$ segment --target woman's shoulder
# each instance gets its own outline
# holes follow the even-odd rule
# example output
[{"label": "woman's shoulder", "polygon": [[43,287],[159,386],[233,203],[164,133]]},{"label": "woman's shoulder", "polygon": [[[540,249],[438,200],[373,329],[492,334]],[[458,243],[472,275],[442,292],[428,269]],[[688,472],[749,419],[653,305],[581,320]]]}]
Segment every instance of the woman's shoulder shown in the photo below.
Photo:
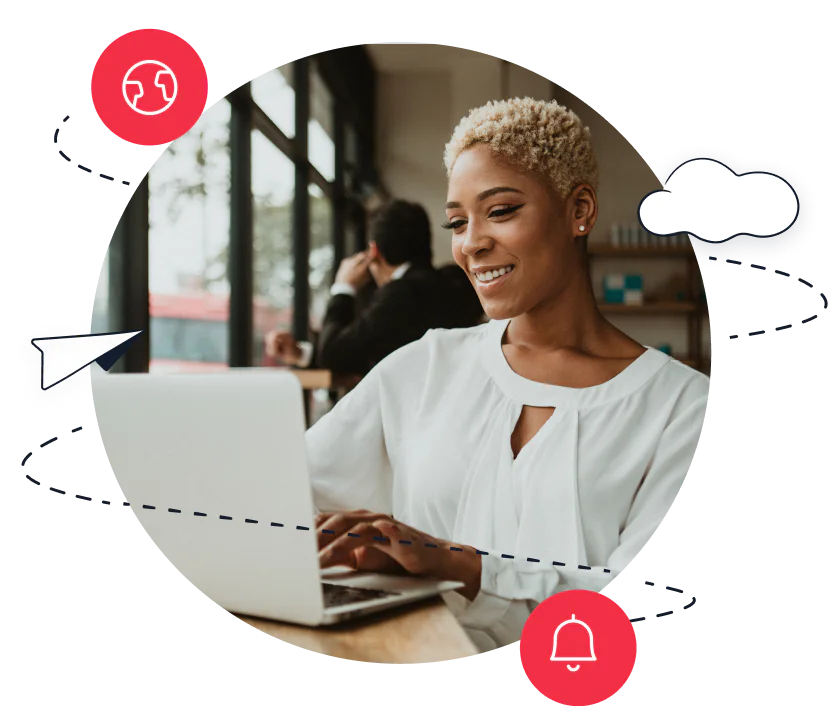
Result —
[{"label": "woman's shoulder", "polygon": [[471,327],[449,329],[439,328],[429,329],[421,338],[398,349],[388,356],[377,366],[383,374],[389,375],[394,373],[401,374],[407,371],[428,373],[432,369],[457,367],[473,364],[479,354],[480,342],[486,334],[488,327],[487,322]]},{"label": "woman's shoulder", "polygon": [[658,391],[667,391],[668,397],[676,397],[679,401],[679,406],[685,406],[697,403],[704,403],[709,393],[710,380],[708,376],[684,363],[667,355],[667,359],[656,378],[656,383],[652,389]]}]

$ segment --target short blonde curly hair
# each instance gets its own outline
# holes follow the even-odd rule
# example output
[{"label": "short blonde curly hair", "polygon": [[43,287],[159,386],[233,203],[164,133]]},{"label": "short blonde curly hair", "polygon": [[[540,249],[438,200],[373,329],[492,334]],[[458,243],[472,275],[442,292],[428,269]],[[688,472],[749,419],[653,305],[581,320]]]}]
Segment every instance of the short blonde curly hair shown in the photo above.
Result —
[{"label": "short blonde curly hair", "polygon": [[460,153],[478,143],[488,144],[493,151],[516,167],[542,175],[563,199],[578,185],[585,183],[597,191],[599,172],[589,130],[575,113],[554,101],[538,101],[528,97],[489,102],[483,106],[473,109],[458,124],[445,148],[444,160],[447,176],[451,176],[452,167]]}]

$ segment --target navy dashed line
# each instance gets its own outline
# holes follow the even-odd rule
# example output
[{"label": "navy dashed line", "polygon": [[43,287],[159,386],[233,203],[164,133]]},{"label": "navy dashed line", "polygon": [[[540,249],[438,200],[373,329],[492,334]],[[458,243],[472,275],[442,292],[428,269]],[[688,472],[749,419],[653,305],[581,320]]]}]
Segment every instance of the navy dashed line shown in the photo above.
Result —
[{"label": "navy dashed line", "polygon": [[[71,162],[71,158],[66,155],[61,149],[59,153],[66,161]],[[88,173],[92,173],[92,170],[80,164],[76,165],[84,171]],[[59,128],[56,128],[54,135],[54,144],[57,144],[59,132]],[[98,174],[102,178],[111,181],[115,180],[114,178],[105,174]],[[126,181],[122,181],[122,185],[130,185],[130,182]],[[69,115],[64,118],[62,122],[66,122],[69,118]]]},{"label": "navy dashed line", "polygon": [[739,261],[738,261],[727,259],[726,262],[732,264],[740,265],[743,264]]},{"label": "navy dashed line", "polygon": [[40,482],[36,480],[27,474],[26,477],[29,480],[33,483],[37,485],[40,485]]},{"label": "navy dashed line", "polygon": [[80,164],[77,164],[78,168],[83,170],[86,172],[91,173],[92,171],[91,169],[84,166]]},{"label": "navy dashed line", "polygon": [[782,326],[775,329],[777,331],[785,330],[790,328],[793,326],[790,324],[789,324]]},{"label": "navy dashed line", "polygon": [[43,448],[57,440],[57,437],[53,437],[53,438],[46,441],[41,444],[40,447]]},{"label": "navy dashed line", "polygon": [[760,335],[765,333],[764,329],[759,331],[751,332],[747,335],[751,336]]},{"label": "navy dashed line", "polygon": [[80,426],[71,430],[72,433],[75,433],[82,430],[82,427]]},{"label": "navy dashed line", "polygon": [[[477,548],[474,552],[480,556],[489,556],[489,553]],[[156,506],[152,505],[142,505],[143,510],[157,510]],[[579,564],[577,569],[582,569],[587,571],[591,571],[593,567]],[[388,542],[388,537],[374,537],[373,539],[378,542]],[[460,552],[464,551],[462,547],[449,547],[449,551],[456,552]],[[286,527],[282,522],[271,522],[271,527]],[[439,545],[426,542],[424,546],[434,549],[438,549]],[[219,515],[219,520],[233,520],[233,518],[227,515]],[[203,512],[192,512],[197,517],[207,517],[207,513]],[[513,554],[502,554],[502,559],[515,559]],[[567,566],[561,561],[552,561],[552,566]],[[294,529],[308,531],[310,527],[305,527],[302,525],[297,525]],[[247,524],[259,524],[259,520],[246,519]],[[401,539],[399,544],[413,544],[413,542],[407,539]],[[346,536],[353,537],[361,537],[361,535],[349,531]],[[169,512],[180,514],[183,511],[173,508],[169,508]],[[536,563],[541,563],[539,559],[528,557],[528,561]],[[320,530],[325,534],[335,534],[335,530]],[[124,507],[130,507],[131,503],[124,502],[120,504]],[[613,573],[608,569],[603,569],[605,574]]]},{"label": "navy dashed line", "polygon": [[29,452],[24,458],[22,461],[21,465],[24,466],[25,466],[27,460],[32,456],[32,452]]},{"label": "navy dashed line", "polygon": [[86,496],[78,495],[74,496],[78,499],[81,499],[87,501],[91,501],[91,498]]},{"label": "navy dashed line", "polygon": [[640,617],[638,618],[630,619],[630,621],[631,623],[643,621],[645,620],[645,617]]},{"label": "navy dashed line", "polygon": [[801,278],[799,278],[798,281],[804,284],[810,288],[813,288],[813,285],[810,283]]},{"label": "navy dashed line", "polygon": [[667,590],[679,593],[683,593],[684,592],[680,589],[668,586],[666,586],[666,590]]},{"label": "navy dashed line", "polygon": [[775,269],[775,273],[789,278],[790,274],[782,271],[776,270]]},{"label": "navy dashed line", "polygon": [[804,320],[802,320],[802,324],[808,323],[808,322],[812,321],[817,318],[817,315],[814,315]]},{"label": "navy dashed line", "polygon": [[673,614],[673,611],[665,611],[667,612],[660,613],[655,616],[657,617],[662,617]]},{"label": "navy dashed line", "polygon": [[766,270],[766,267],[759,265],[755,264],[751,264],[751,267],[756,269],[765,270]]},{"label": "navy dashed line", "polygon": [[50,487],[50,490],[57,493],[64,495],[65,493],[65,491],[52,487]]},{"label": "navy dashed line", "polygon": [[66,155],[63,151],[59,150],[59,154],[67,161],[69,162],[72,161],[70,157]]}]

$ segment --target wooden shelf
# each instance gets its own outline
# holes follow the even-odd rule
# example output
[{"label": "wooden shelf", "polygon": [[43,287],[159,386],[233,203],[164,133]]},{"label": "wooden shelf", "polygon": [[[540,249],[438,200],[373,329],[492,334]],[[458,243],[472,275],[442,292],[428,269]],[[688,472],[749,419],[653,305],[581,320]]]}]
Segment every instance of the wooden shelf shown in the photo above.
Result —
[{"label": "wooden shelf", "polygon": [[[651,260],[668,261],[685,272],[687,282],[686,293],[688,300],[651,300],[639,305],[609,304],[601,302],[597,305],[604,315],[619,317],[623,320],[630,316],[645,321],[645,317],[683,317],[689,343],[679,359],[690,367],[706,374],[710,371],[710,361],[703,355],[702,344],[704,327],[708,327],[708,307],[702,296],[702,284],[697,257],[691,244],[675,244],[657,241],[655,245],[615,246],[608,242],[589,243],[590,266],[600,263],[601,270],[605,267],[605,261],[614,260],[608,267],[626,271],[630,266],[629,260]],[[629,326],[629,321],[616,320],[616,324],[623,328],[625,324]],[[676,296],[662,292],[662,296]]]},{"label": "wooden shelf", "polygon": [[599,302],[598,306],[602,313],[607,314],[652,315],[680,315],[697,313],[700,309],[699,305],[694,302],[687,302],[676,301],[672,302],[651,302],[638,305],[616,304],[610,304]]},{"label": "wooden shelf", "polygon": [[632,258],[675,258],[694,257],[695,253],[691,246],[674,246],[670,245],[652,246],[614,246],[606,244],[589,244],[588,249],[589,255],[597,257]]}]

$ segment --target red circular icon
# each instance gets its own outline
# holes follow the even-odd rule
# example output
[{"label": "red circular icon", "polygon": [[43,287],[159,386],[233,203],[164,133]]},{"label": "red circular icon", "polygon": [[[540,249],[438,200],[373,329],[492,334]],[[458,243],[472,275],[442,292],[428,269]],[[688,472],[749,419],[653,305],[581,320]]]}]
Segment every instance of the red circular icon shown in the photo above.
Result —
[{"label": "red circular icon", "polygon": [[188,43],[174,34],[160,30],[144,29],[125,34],[110,44],[100,56],[94,68],[91,85],[92,96],[95,108],[100,118],[110,130],[122,139],[135,144],[152,145],[167,143],[181,136],[195,124],[205,107],[208,89],[206,72],[200,57]]},{"label": "red circular icon", "polygon": [[636,641],[633,627],[623,610],[613,601],[597,592],[582,590],[570,590],[553,595],[538,605],[525,624],[520,641],[520,653],[522,664],[529,679],[542,694],[556,702],[570,706],[587,706],[601,702],[616,693],[627,680],[635,663]]}]

